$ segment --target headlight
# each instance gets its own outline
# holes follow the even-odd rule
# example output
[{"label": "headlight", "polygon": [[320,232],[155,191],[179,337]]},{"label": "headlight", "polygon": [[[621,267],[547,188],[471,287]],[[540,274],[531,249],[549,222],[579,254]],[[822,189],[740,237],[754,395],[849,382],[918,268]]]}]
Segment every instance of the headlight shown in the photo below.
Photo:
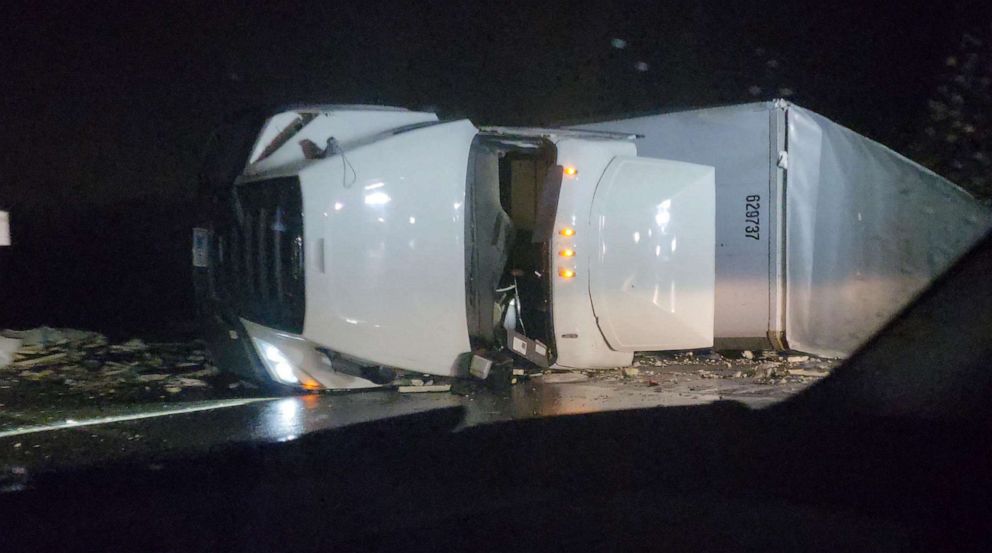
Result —
[{"label": "headlight", "polygon": [[259,353],[270,374],[278,381],[287,384],[298,384],[299,380],[294,369],[293,365],[290,361],[279,349],[265,341],[257,338],[253,338]]}]

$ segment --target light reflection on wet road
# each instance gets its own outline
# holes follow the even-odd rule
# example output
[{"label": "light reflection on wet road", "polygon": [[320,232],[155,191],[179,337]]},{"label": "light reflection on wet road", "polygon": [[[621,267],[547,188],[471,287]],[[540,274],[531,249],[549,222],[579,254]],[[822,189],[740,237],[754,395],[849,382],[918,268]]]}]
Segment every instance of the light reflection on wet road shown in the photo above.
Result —
[{"label": "light reflection on wet road", "polygon": [[103,462],[135,455],[163,458],[235,442],[276,442],[292,440],[307,433],[458,405],[465,408],[463,427],[521,418],[567,415],[612,410],[701,404],[723,399],[739,400],[752,407],[762,407],[782,399],[805,387],[809,382],[772,385],[737,378],[717,379],[696,377],[670,369],[676,377],[666,379],[664,374],[621,379],[611,372],[574,382],[542,382],[542,378],[525,381],[500,394],[477,385],[462,395],[451,393],[403,394],[390,389],[338,394],[319,394],[289,397],[120,406],[61,412],[46,410],[40,419],[27,412],[4,412],[0,417],[0,465],[44,469]]}]

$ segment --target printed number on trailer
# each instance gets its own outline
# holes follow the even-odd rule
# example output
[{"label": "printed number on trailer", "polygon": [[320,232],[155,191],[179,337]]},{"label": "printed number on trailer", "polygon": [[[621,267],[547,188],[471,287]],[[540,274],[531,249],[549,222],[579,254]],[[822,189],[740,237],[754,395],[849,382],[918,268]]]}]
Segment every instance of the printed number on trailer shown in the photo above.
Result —
[{"label": "printed number on trailer", "polygon": [[757,240],[760,240],[760,195],[755,194],[746,196],[745,215],[745,237]]}]

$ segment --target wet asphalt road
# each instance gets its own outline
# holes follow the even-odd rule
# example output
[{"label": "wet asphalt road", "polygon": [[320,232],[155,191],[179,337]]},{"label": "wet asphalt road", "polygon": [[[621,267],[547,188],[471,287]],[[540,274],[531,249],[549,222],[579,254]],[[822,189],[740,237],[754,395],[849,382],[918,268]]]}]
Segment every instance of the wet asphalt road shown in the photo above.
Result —
[{"label": "wet asphalt road", "polygon": [[590,373],[555,373],[523,381],[501,392],[473,383],[464,383],[449,393],[401,393],[392,388],[348,393],[324,393],[285,397],[269,397],[256,390],[198,390],[162,401],[87,401],[71,397],[41,404],[27,400],[22,391],[14,398],[9,389],[0,391],[0,465],[6,469],[37,471],[89,465],[130,458],[165,462],[172,456],[188,454],[236,442],[276,442],[293,440],[310,432],[452,406],[465,407],[464,427],[513,419],[576,414],[611,410],[704,404],[723,399],[738,401],[757,409],[782,400],[811,384],[816,378],[773,379],[745,377],[728,363],[715,367],[696,363],[643,367],[625,375],[620,369]]}]

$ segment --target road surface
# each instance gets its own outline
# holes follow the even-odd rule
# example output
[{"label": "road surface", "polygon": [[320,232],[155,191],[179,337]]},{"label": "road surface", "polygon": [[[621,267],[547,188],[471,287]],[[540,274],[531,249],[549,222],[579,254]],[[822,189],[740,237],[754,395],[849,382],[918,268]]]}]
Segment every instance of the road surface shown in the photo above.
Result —
[{"label": "road surface", "polygon": [[812,371],[784,362],[730,360],[711,354],[707,357],[639,357],[638,367],[605,371],[551,372],[532,378],[525,378],[503,390],[494,390],[477,382],[456,381],[450,393],[402,393],[393,388],[345,393],[317,393],[275,398],[243,385],[234,388],[223,378],[209,386],[194,386],[179,393],[159,395],[153,388],[93,395],[92,390],[73,394],[58,382],[26,382],[0,389],[0,465],[7,471],[38,471],[96,464],[131,458],[163,460],[236,442],[276,442],[294,440],[306,433],[451,406],[465,407],[464,427],[512,419],[565,415],[614,410],[703,404],[721,400],[738,401],[752,408],[761,408],[787,398],[816,380],[827,370]]}]

